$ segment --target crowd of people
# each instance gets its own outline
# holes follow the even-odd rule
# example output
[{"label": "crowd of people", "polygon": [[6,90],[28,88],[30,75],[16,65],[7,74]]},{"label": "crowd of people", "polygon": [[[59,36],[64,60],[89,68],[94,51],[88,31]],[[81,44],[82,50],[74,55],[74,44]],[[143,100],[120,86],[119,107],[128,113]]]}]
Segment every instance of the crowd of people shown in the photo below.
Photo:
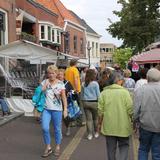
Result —
[{"label": "crowd of people", "polygon": [[[128,160],[129,143],[130,138],[133,133],[133,130],[140,132],[139,137],[140,144],[138,152],[138,160],[147,160],[150,148],[152,152],[152,158],[155,160],[160,160],[160,120],[159,116],[160,112],[160,83],[159,85],[160,77],[160,71],[156,68],[152,68],[148,70],[144,68],[139,70],[140,78],[137,82],[131,76],[131,72],[129,69],[123,70],[106,68],[99,74],[95,68],[85,68],[81,75],[80,74],[77,68],[77,60],[72,59],[69,66],[66,70],[60,69],[52,65],[48,66],[46,79],[41,82],[42,90],[45,94],[46,98],[45,104],[41,116],[41,121],[44,141],[46,146],[44,153],[41,157],[48,157],[52,152],[50,129],[50,123],[52,119],[54,130],[55,145],[54,156],[60,156],[60,146],[62,139],[62,121],[64,121],[67,136],[71,135],[70,127],[72,122],[67,119],[68,115],[67,106],[67,99],[69,92],[74,90],[76,94],[75,98],[77,101],[82,114],[75,120],[79,122],[80,126],[86,126],[87,139],[91,140],[99,137],[100,133],[105,136],[108,160],[116,160],[116,148],[119,147],[119,160]],[[134,126],[139,127],[138,129]]]}]

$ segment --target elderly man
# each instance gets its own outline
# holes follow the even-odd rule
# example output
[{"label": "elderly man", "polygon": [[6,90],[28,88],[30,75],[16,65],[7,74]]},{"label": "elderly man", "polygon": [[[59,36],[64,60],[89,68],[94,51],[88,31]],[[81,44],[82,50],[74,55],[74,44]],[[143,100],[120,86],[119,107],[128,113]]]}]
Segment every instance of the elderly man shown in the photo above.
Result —
[{"label": "elderly man", "polygon": [[134,119],[139,121],[140,127],[140,137],[139,139],[140,143],[138,155],[138,160],[148,160],[148,154],[151,148],[152,155],[152,159],[155,160],[160,160],[160,81],[160,71],[154,68],[152,68],[147,72],[147,76],[148,84],[146,84],[140,87],[135,91],[134,96]]}]

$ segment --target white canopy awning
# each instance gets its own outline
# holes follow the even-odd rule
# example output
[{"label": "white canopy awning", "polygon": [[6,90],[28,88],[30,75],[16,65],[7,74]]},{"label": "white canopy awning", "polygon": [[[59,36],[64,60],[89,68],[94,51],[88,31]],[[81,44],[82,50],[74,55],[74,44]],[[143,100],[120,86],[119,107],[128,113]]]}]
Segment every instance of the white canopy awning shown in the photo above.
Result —
[{"label": "white canopy awning", "polygon": [[44,47],[41,46],[37,44],[24,40],[18,40],[20,41],[15,41],[8,44],[0,47],[0,56],[3,57],[16,58],[20,59],[24,59],[37,62],[40,61],[56,61],[57,59],[57,51]]}]

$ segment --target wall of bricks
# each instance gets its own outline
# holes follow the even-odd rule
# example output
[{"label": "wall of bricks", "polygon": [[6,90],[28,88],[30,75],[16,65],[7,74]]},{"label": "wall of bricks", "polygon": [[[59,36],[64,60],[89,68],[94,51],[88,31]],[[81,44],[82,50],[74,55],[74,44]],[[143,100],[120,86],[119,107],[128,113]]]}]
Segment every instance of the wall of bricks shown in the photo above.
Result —
[{"label": "wall of bricks", "polygon": [[5,11],[7,12],[8,20],[8,42],[11,42],[16,40],[16,25],[15,16],[16,18],[15,9],[15,0],[0,0],[0,8]]},{"label": "wall of bricks", "polygon": [[[85,57],[86,51],[86,46],[85,48],[86,40],[84,31],[78,30],[70,26],[67,26],[66,31],[68,31],[70,35],[70,44],[69,42],[70,46],[70,53],[68,53],[74,56],[80,57],[82,57],[80,58]],[[74,47],[74,36],[77,36],[77,49],[75,52]],[[83,40],[83,51],[80,50],[81,45],[80,44],[81,37]]]}]

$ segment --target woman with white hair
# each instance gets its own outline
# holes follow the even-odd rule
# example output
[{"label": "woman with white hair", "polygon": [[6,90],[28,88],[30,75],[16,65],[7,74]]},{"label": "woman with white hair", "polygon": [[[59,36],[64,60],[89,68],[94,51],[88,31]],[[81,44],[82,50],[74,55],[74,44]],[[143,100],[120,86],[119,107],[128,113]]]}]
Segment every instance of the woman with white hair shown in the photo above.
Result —
[{"label": "woman with white hair", "polygon": [[147,77],[148,83],[136,89],[134,95],[134,117],[135,121],[138,121],[140,126],[139,133],[140,131],[140,136],[139,140],[140,142],[138,154],[138,160],[148,160],[148,156],[151,149],[152,155],[152,159],[155,160],[160,160],[160,71],[155,68],[151,68],[147,73]]}]

